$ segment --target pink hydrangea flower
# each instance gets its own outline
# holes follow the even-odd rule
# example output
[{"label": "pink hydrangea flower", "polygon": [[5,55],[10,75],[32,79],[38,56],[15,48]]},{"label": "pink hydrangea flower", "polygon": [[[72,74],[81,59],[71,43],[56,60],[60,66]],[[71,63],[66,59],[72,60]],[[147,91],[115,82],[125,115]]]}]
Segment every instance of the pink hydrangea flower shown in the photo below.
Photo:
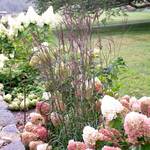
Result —
[{"label": "pink hydrangea flower", "polygon": [[146,125],[150,122],[146,119],[148,119],[147,116],[144,115],[137,112],[131,112],[127,114],[125,118],[124,125],[125,132],[128,136],[128,141],[133,144],[134,144],[138,142],[137,139],[138,137],[142,137],[144,136],[146,131],[149,129],[149,125]]},{"label": "pink hydrangea flower", "polygon": [[131,110],[132,108],[133,103],[137,101],[137,98],[135,97],[131,97],[129,100],[129,106]]},{"label": "pink hydrangea flower", "polygon": [[130,109],[129,102],[125,99],[122,98],[120,101],[123,106],[128,109]]},{"label": "pink hydrangea flower", "polygon": [[120,99],[126,99],[129,103],[130,99],[130,96],[129,95],[125,95]]},{"label": "pink hydrangea flower", "polygon": [[105,146],[101,149],[104,150],[122,150],[118,147],[115,147]]},{"label": "pink hydrangea flower", "polygon": [[67,149],[70,150],[86,150],[86,146],[83,142],[79,142],[72,140],[70,140],[68,144],[68,145]]},{"label": "pink hydrangea flower", "polygon": [[136,100],[138,101],[135,101],[133,102],[131,110],[133,111],[140,112],[141,112],[141,110],[140,105],[141,105],[140,101]]},{"label": "pink hydrangea flower", "polygon": [[43,117],[38,113],[32,112],[34,113],[30,113],[29,117],[32,124],[37,125],[41,125],[45,124],[45,121]]},{"label": "pink hydrangea flower", "polygon": [[103,135],[101,139],[101,141],[110,141],[114,143],[115,143],[119,142],[121,135],[119,131],[115,129],[111,128],[113,129],[100,129],[99,132],[100,133]]},{"label": "pink hydrangea flower", "polygon": [[106,129],[100,129],[99,132],[100,133],[103,135],[101,140],[104,141],[111,141],[113,136],[112,132],[110,130]]},{"label": "pink hydrangea flower", "polygon": [[43,115],[48,115],[46,114],[50,114],[48,113],[52,111],[52,107],[49,103],[41,101],[39,102],[37,102],[36,105],[36,112],[42,114]]},{"label": "pink hydrangea flower", "polygon": [[147,98],[143,99],[145,98],[142,98],[138,101],[141,101],[141,106],[140,104],[141,110],[141,112],[148,117],[150,117],[150,99],[148,96]]},{"label": "pink hydrangea flower", "polygon": [[144,135],[145,137],[149,137],[150,139],[150,118],[146,118],[148,119],[145,119],[144,123],[143,127],[144,125]]},{"label": "pink hydrangea flower", "polygon": [[33,133],[34,133],[42,140],[46,140],[48,136],[48,131],[45,127],[41,126],[38,126],[34,129]]}]

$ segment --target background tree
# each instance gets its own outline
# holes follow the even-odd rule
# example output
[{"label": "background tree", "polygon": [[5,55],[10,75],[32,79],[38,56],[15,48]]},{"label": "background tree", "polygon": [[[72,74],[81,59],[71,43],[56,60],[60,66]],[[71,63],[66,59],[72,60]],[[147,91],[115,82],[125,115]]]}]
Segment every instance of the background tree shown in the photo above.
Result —
[{"label": "background tree", "polygon": [[109,9],[117,7],[125,6],[129,5],[137,9],[139,8],[143,8],[150,7],[150,0],[93,0],[95,1],[91,0],[35,0],[35,3],[39,11],[42,12],[47,9],[48,6],[52,5],[56,11],[61,9],[61,8],[70,6],[76,10],[80,11],[84,10],[92,12],[98,9]]}]

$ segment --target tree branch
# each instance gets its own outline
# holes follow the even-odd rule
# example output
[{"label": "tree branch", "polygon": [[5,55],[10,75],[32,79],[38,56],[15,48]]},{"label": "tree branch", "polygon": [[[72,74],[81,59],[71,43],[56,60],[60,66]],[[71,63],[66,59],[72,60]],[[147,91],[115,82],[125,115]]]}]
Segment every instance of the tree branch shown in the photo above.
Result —
[{"label": "tree branch", "polygon": [[138,9],[146,8],[150,8],[150,3],[140,4],[142,5],[137,5],[131,2],[129,2],[129,4],[130,6],[135,8]]}]

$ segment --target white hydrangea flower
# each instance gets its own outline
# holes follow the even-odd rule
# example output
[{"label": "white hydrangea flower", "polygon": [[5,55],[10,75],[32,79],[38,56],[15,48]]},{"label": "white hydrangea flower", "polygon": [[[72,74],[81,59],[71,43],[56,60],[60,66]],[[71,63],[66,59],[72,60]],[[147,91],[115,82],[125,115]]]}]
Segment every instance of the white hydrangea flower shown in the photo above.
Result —
[{"label": "white hydrangea flower", "polygon": [[7,30],[6,29],[4,25],[2,24],[0,24],[0,32]]},{"label": "white hydrangea flower", "polygon": [[122,112],[124,108],[120,102],[114,98],[110,96],[106,95],[105,95],[101,102],[102,103],[101,106],[101,110],[104,117],[110,121],[116,118],[117,117],[117,113],[121,113]]},{"label": "white hydrangea flower", "polygon": [[51,98],[51,93],[49,92],[44,92],[42,98],[42,99],[47,100],[49,100],[50,96]]},{"label": "white hydrangea flower", "polygon": [[5,64],[0,61],[0,69],[2,69],[4,65]]},{"label": "white hydrangea flower", "polygon": [[[18,35],[18,31],[23,31],[25,26],[26,29],[30,24],[30,23],[35,24],[39,27],[42,28],[44,25],[45,24],[53,26],[56,26],[61,19],[60,15],[56,14],[54,14],[53,9],[53,7],[51,6],[41,15],[42,16],[38,15],[32,6],[30,6],[27,11],[26,16],[23,12],[19,14],[17,15],[19,16],[13,17],[10,15],[3,17],[2,18],[0,21],[1,22],[0,27],[0,34],[3,35],[4,35],[5,32],[5,36],[6,34],[9,38],[13,38],[13,37]],[[3,24],[5,24],[8,23],[8,27],[6,29]]]},{"label": "white hydrangea flower", "polygon": [[1,82],[0,84],[0,91],[2,91],[4,87],[4,86]]},{"label": "white hydrangea flower", "polygon": [[16,18],[16,26],[15,24],[16,28],[18,28],[19,31],[23,31],[24,27],[23,28],[23,24],[26,19],[26,17],[24,13],[23,12],[19,14]]},{"label": "white hydrangea flower", "polygon": [[42,19],[44,23],[44,24],[51,25],[53,27],[55,27],[61,20],[61,19],[60,15],[56,14],[54,14],[53,8],[51,5],[42,15]]},{"label": "white hydrangea flower", "polygon": [[49,46],[49,43],[48,42],[44,42],[40,45],[47,47]]},{"label": "white hydrangea flower", "polygon": [[26,16],[23,23],[23,24],[26,29],[29,25],[30,23],[30,21]]},{"label": "white hydrangea flower", "polygon": [[[48,42],[45,42],[41,43],[41,47],[42,46],[45,48],[47,48],[48,51],[49,42],[48,44]],[[32,50],[32,52],[38,52],[40,48],[40,47],[33,47]]]},{"label": "white hydrangea flower", "polygon": [[7,32],[7,30],[4,25],[0,23],[0,35],[6,34]]},{"label": "white hydrangea flower", "polygon": [[10,94],[6,94],[5,96],[4,94],[4,99],[6,102],[10,102],[12,99],[12,95]]},{"label": "white hydrangea flower", "polygon": [[8,58],[8,56],[7,58],[4,54],[0,54],[0,68],[1,70],[4,66],[6,60],[7,62]]},{"label": "white hydrangea flower", "polygon": [[56,27],[61,21],[62,23],[62,18],[58,13],[56,15],[55,13],[55,18],[56,19],[52,20],[51,26],[52,24],[52,27]]},{"label": "white hydrangea flower", "polygon": [[53,8],[51,5],[42,15],[42,19],[44,23],[45,24],[49,25],[51,22],[52,19],[53,21],[54,17]]},{"label": "white hydrangea flower", "polygon": [[44,23],[41,16],[39,16],[39,18],[36,22],[37,26],[41,28],[44,26]]},{"label": "white hydrangea flower", "polygon": [[[18,34],[18,30],[21,31],[23,30],[22,21],[18,19],[20,19],[24,20],[22,16],[18,15],[18,17],[13,17],[10,15],[6,16],[8,17],[2,17],[4,18],[0,21],[3,22],[7,22],[8,23],[8,27],[6,28],[5,29],[3,25],[3,31],[5,31],[5,34],[10,38],[11,38],[17,35]],[[2,29],[2,24],[1,27]]]},{"label": "white hydrangea flower", "polygon": [[98,132],[99,131],[89,126],[85,126],[83,130],[83,136],[82,134],[83,138],[83,139],[86,145],[89,146],[94,146],[95,145],[97,140],[100,139],[101,134]]},{"label": "white hydrangea flower", "polygon": [[36,12],[32,6],[31,5],[28,9],[27,13],[26,14],[25,21],[24,19],[24,24],[27,26],[31,23],[35,24],[39,19],[40,21],[40,17]]},{"label": "white hydrangea flower", "polygon": [[38,48],[37,47],[33,47],[32,50],[32,52],[37,52],[38,50]]},{"label": "white hydrangea flower", "polygon": [[14,18],[11,16],[9,16],[8,19],[8,24],[10,28],[16,25],[16,21],[15,18]]},{"label": "white hydrangea flower", "polygon": [[19,23],[20,21],[20,24],[23,24],[26,18],[25,14],[22,12],[20,13],[19,14],[16,19]]},{"label": "white hydrangea flower", "polygon": [[43,53],[46,52],[50,51],[49,50],[49,43],[47,42],[43,42],[42,44],[41,42],[41,46],[43,49]]},{"label": "white hydrangea flower", "polygon": [[50,145],[49,147],[47,143],[43,143],[45,144],[40,144],[37,146],[37,150],[51,150],[52,149]]},{"label": "white hydrangea flower", "polygon": [[7,16],[2,16],[1,21],[0,22],[4,24],[6,24],[8,22],[8,18],[12,15],[5,15]]},{"label": "white hydrangea flower", "polygon": [[7,35],[9,39],[11,39],[18,34],[18,31],[13,29],[14,28],[9,28],[11,29],[8,29]]},{"label": "white hydrangea flower", "polygon": [[15,55],[14,52],[10,54],[9,55],[12,60],[13,59]]}]

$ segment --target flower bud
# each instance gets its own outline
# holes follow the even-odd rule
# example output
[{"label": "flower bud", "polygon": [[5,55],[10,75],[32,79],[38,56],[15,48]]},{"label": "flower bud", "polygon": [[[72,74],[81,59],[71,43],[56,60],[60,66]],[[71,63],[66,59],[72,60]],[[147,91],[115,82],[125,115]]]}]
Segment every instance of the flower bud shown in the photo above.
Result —
[{"label": "flower bud", "polygon": [[32,141],[36,141],[38,138],[39,137],[35,134],[31,132],[23,132],[21,135],[21,139],[23,144],[26,145],[27,145]]},{"label": "flower bud", "polygon": [[141,112],[145,115],[149,117],[150,117],[150,101],[148,100],[146,101],[141,102]]},{"label": "flower bud", "polygon": [[51,115],[51,120],[52,124],[56,127],[60,125],[62,123],[63,119],[63,117],[59,114],[55,112],[52,112]]},{"label": "flower bud", "polygon": [[37,150],[37,146],[44,143],[43,141],[31,141],[29,144],[29,149],[32,150]]}]

